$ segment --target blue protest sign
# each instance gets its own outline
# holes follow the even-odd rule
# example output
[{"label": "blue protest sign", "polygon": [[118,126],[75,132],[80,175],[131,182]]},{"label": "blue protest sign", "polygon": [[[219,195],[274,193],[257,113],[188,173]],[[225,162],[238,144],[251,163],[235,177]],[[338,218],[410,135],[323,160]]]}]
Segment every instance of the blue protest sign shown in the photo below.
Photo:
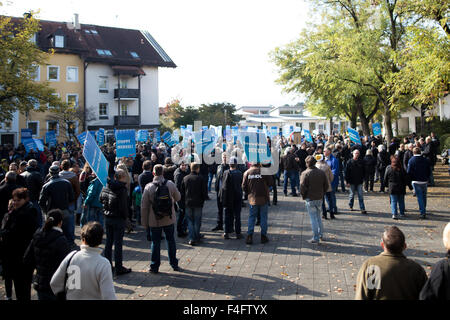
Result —
[{"label": "blue protest sign", "polygon": [[373,123],[372,127],[374,136],[377,136],[382,134],[381,128],[381,124],[379,123]]},{"label": "blue protest sign", "polygon": [[45,133],[47,134],[46,135],[45,140],[49,147],[52,147],[57,145],[57,141],[56,136],[54,131],[49,131]]},{"label": "blue protest sign", "polygon": [[33,139],[34,142],[36,146],[37,150],[42,151],[44,151],[44,145],[42,141],[43,140],[37,139]]},{"label": "blue protest sign", "polygon": [[164,141],[166,143],[171,147],[176,144],[178,143],[173,139],[173,138],[172,134],[169,132],[165,132],[162,136],[162,138]]},{"label": "blue protest sign", "polygon": [[146,142],[148,139],[148,130],[140,130],[139,129],[138,134],[137,140],[141,142]]},{"label": "blue protest sign", "polygon": [[85,145],[84,144],[86,137],[87,133],[86,131],[76,136],[78,140],[81,145]]},{"label": "blue protest sign", "polygon": [[313,141],[312,137],[309,130],[305,129],[303,130],[306,141],[307,141],[312,143]]},{"label": "blue protest sign", "polygon": [[247,158],[250,163],[257,163],[266,164],[272,162],[271,151],[269,147],[268,147],[266,134],[262,133],[250,132],[240,132],[240,140],[242,144]]},{"label": "blue protest sign", "polygon": [[161,141],[161,137],[160,132],[158,129],[155,133],[155,135],[157,142],[160,142]]},{"label": "blue protest sign", "polygon": [[99,146],[101,146],[105,144],[105,130],[103,128],[99,128],[98,132],[97,133],[97,142]]},{"label": "blue protest sign", "polygon": [[21,129],[21,139],[22,143],[25,139],[31,139],[32,137],[32,130],[30,129]]},{"label": "blue protest sign", "polygon": [[115,139],[116,137],[116,156],[117,158],[128,157],[135,157],[136,155],[135,130],[118,130],[117,129]]},{"label": "blue protest sign", "polygon": [[33,138],[30,138],[22,140],[22,142],[24,146],[27,153],[32,149],[35,151],[37,151],[37,146]]},{"label": "blue protest sign", "polygon": [[276,136],[278,133],[278,127],[274,127],[272,126],[270,130],[270,135],[272,138]]},{"label": "blue protest sign", "polygon": [[100,149],[95,140],[93,136],[89,134],[86,138],[83,150],[83,155],[86,160],[91,168],[95,173],[103,186],[106,186],[107,181],[109,164]]},{"label": "blue protest sign", "polygon": [[351,128],[348,128],[348,135],[349,133],[350,140],[357,144],[359,144],[361,145],[360,135],[359,135],[358,131],[355,130]]}]

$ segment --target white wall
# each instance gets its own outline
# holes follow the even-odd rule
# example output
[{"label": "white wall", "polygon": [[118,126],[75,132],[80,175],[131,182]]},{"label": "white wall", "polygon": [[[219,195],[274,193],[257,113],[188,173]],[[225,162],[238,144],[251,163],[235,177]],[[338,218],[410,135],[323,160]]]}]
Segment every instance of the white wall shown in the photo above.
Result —
[{"label": "white wall", "polygon": [[158,73],[158,67],[144,67],[143,69],[146,74],[146,76],[141,77],[141,121],[142,125],[159,125],[159,96]]}]

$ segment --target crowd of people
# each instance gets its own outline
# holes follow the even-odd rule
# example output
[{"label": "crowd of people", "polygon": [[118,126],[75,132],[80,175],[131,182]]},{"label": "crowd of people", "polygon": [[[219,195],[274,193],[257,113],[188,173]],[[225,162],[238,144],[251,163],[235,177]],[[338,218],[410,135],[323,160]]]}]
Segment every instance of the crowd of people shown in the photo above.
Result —
[{"label": "crowd of people", "polygon": [[[407,186],[418,199],[421,220],[426,218],[427,187],[434,184],[433,172],[439,148],[439,141],[433,133],[427,138],[409,135],[401,141],[394,139],[388,144],[379,137],[362,137],[360,145],[339,134],[315,136],[313,142],[305,141],[298,145],[286,137],[266,138],[272,157],[279,165],[277,174],[266,175],[262,169],[269,164],[249,162],[241,144],[222,139],[214,147],[210,155],[220,160],[209,165],[202,154],[196,154],[194,143],[188,152],[179,145],[172,148],[163,143],[137,143],[134,158],[116,158],[114,143],[100,147],[109,163],[108,180],[105,187],[84,158],[80,144],[70,142],[40,151],[25,151],[24,147],[0,146],[1,167],[0,172],[0,257],[7,298],[12,300],[12,285],[19,300],[30,300],[32,282],[40,300],[55,300],[63,296],[69,299],[115,299],[113,278],[133,271],[123,265],[122,252],[124,234],[142,228],[151,242],[151,258],[149,272],[158,273],[161,262],[160,255],[161,241],[165,239],[167,243],[169,262],[174,271],[180,271],[176,254],[175,231],[178,238],[188,238],[187,243],[192,246],[201,245],[204,236],[201,232],[203,208],[213,187],[216,193],[217,222],[212,231],[222,231],[224,240],[245,238],[241,227],[241,211],[248,201],[249,213],[245,244],[253,245],[255,226],[260,226],[260,243],[268,243],[268,213],[270,206],[278,204],[277,189],[283,175],[283,192],[286,197],[289,183],[292,197],[302,196],[311,221],[312,234],[311,243],[324,241],[323,219],[335,219],[339,213],[335,196],[340,186],[343,193],[349,191],[349,208],[353,211],[354,199],[357,194],[362,215],[367,213],[364,202],[364,193],[373,192],[374,182],[380,181],[380,193],[388,190],[393,220],[405,216],[404,200]],[[78,267],[82,285],[66,286],[67,270],[74,266]],[[75,244],[75,225],[81,226],[81,248]],[[105,234],[106,238],[104,250],[98,248]]]}]

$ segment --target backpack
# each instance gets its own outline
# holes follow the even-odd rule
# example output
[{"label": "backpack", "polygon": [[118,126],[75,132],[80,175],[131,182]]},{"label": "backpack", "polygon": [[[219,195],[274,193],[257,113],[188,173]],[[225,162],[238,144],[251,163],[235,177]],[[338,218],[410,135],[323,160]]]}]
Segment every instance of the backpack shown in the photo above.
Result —
[{"label": "backpack", "polygon": [[153,206],[152,207],[156,217],[159,220],[167,216],[172,217],[172,199],[170,194],[169,189],[166,184],[168,180],[164,180],[163,184],[155,184],[156,188],[154,196]]}]

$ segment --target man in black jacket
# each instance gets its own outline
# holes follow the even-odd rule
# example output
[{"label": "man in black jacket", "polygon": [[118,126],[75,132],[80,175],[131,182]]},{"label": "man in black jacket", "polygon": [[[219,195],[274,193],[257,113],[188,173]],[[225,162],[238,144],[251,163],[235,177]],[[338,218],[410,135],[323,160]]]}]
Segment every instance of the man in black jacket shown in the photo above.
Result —
[{"label": "man in black jacket", "polygon": [[38,204],[40,194],[43,184],[42,178],[38,164],[36,160],[33,159],[28,161],[28,165],[25,170],[21,175],[25,180],[26,187],[29,192],[30,200],[38,211],[38,226],[41,227],[43,223],[42,214],[40,208]]},{"label": "man in black jacket", "polygon": [[361,211],[362,214],[366,214],[363,196],[363,189],[362,187],[364,179],[365,173],[364,161],[360,157],[360,152],[357,148],[353,152],[353,158],[348,161],[345,172],[345,178],[347,183],[347,187],[350,186],[349,203],[349,207],[353,212],[354,197],[356,191],[358,194],[358,198]]},{"label": "man in black jacket", "polygon": [[380,192],[384,193],[385,191],[385,185],[384,181],[385,171],[387,167],[390,163],[389,153],[386,150],[385,146],[384,145],[380,145],[378,146],[377,165],[377,169],[379,173],[380,183]]},{"label": "man in black jacket", "polygon": [[237,168],[238,159],[235,157],[230,158],[230,169],[224,172],[223,183],[221,188],[222,202],[225,208],[225,228],[224,239],[230,239],[230,235],[233,231],[233,227],[236,234],[236,239],[242,239],[241,230],[241,222],[242,194],[243,196],[242,186],[243,174]]},{"label": "man in black jacket", "polygon": [[422,154],[424,157],[428,159],[431,165],[431,174],[429,180],[429,186],[434,186],[434,180],[433,173],[434,167],[436,163],[437,151],[431,137],[427,137],[425,141],[425,146],[424,150]]},{"label": "man in black jacket", "polygon": [[74,247],[75,233],[75,227],[74,212],[69,211],[69,204],[75,201],[74,191],[73,190],[72,185],[68,180],[64,179],[59,176],[59,166],[53,166],[49,169],[51,176],[50,180],[42,187],[39,199],[39,205],[43,213],[45,214],[53,209],[59,209],[63,211],[63,224],[62,226],[63,232],[71,246]]},{"label": "man in black jacket", "polygon": [[229,165],[227,163],[227,155],[224,151],[222,154],[222,162],[217,168],[215,184],[215,189],[217,197],[217,206],[218,210],[217,217],[217,222],[216,226],[212,229],[212,231],[216,231],[223,230],[223,207],[222,200],[220,194],[221,186],[223,182],[223,175],[225,171],[229,169]]},{"label": "man in black jacket", "polygon": [[[187,222],[185,216],[185,198],[184,193],[181,193],[181,199],[178,203],[177,230],[178,237],[182,238],[187,236]],[[178,190],[180,191],[182,187],[183,180],[189,173],[189,168],[186,162],[181,162],[180,167],[176,170],[174,174],[175,184]]]},{"label": "man in black jacket", "polygon": [[128,218],[128,198],[126,184],[128,173],[120,169],[114,173],[114,180],[108,180],[107,186],[102,191],[100,195],[100,202],[102,202],[105,219],[105,224],[106,242],[104,251],[104,255],[110,262],[112,267],[112,247],[114,243],[114,259],[115,261],[113,270],[116,276],[131,272],[131,269],[125,268],[122,264],[122,253],[123,239],[127,216]]},{"label": "man in black jacket", "polygon": [[201,237],[200,232],[202,216],[202,212],[204,201],[208,199],[207,185],[206,181],[199,175],[200,169],[200,164],[193,162],[195,163],[191,163],[191,173],[184,178],[180,192],[185,198],[186,216],[188,221],[189,237],[189,245],[196,245],[200,241]]},{"label": "man in black jacket", "polygon": [[149,183],[151,183],[153,180],[152,163],[150,160],[146,160],[143,164],[143,171],[138,177],[138,182],[141,188],[141,190],[144,190],[146,185]]},{"label": "man in black jacket", "polygon": [[8,204],[10,200],[11,198],[12,200],[12,192],[18,187],[16,184],[16,179],[17,175],[14,171],[10,171],[6,173],[5,178],[5,183],[1,186],[0,187],[0,221],[2,221],[4,216],[8,211]]}]

